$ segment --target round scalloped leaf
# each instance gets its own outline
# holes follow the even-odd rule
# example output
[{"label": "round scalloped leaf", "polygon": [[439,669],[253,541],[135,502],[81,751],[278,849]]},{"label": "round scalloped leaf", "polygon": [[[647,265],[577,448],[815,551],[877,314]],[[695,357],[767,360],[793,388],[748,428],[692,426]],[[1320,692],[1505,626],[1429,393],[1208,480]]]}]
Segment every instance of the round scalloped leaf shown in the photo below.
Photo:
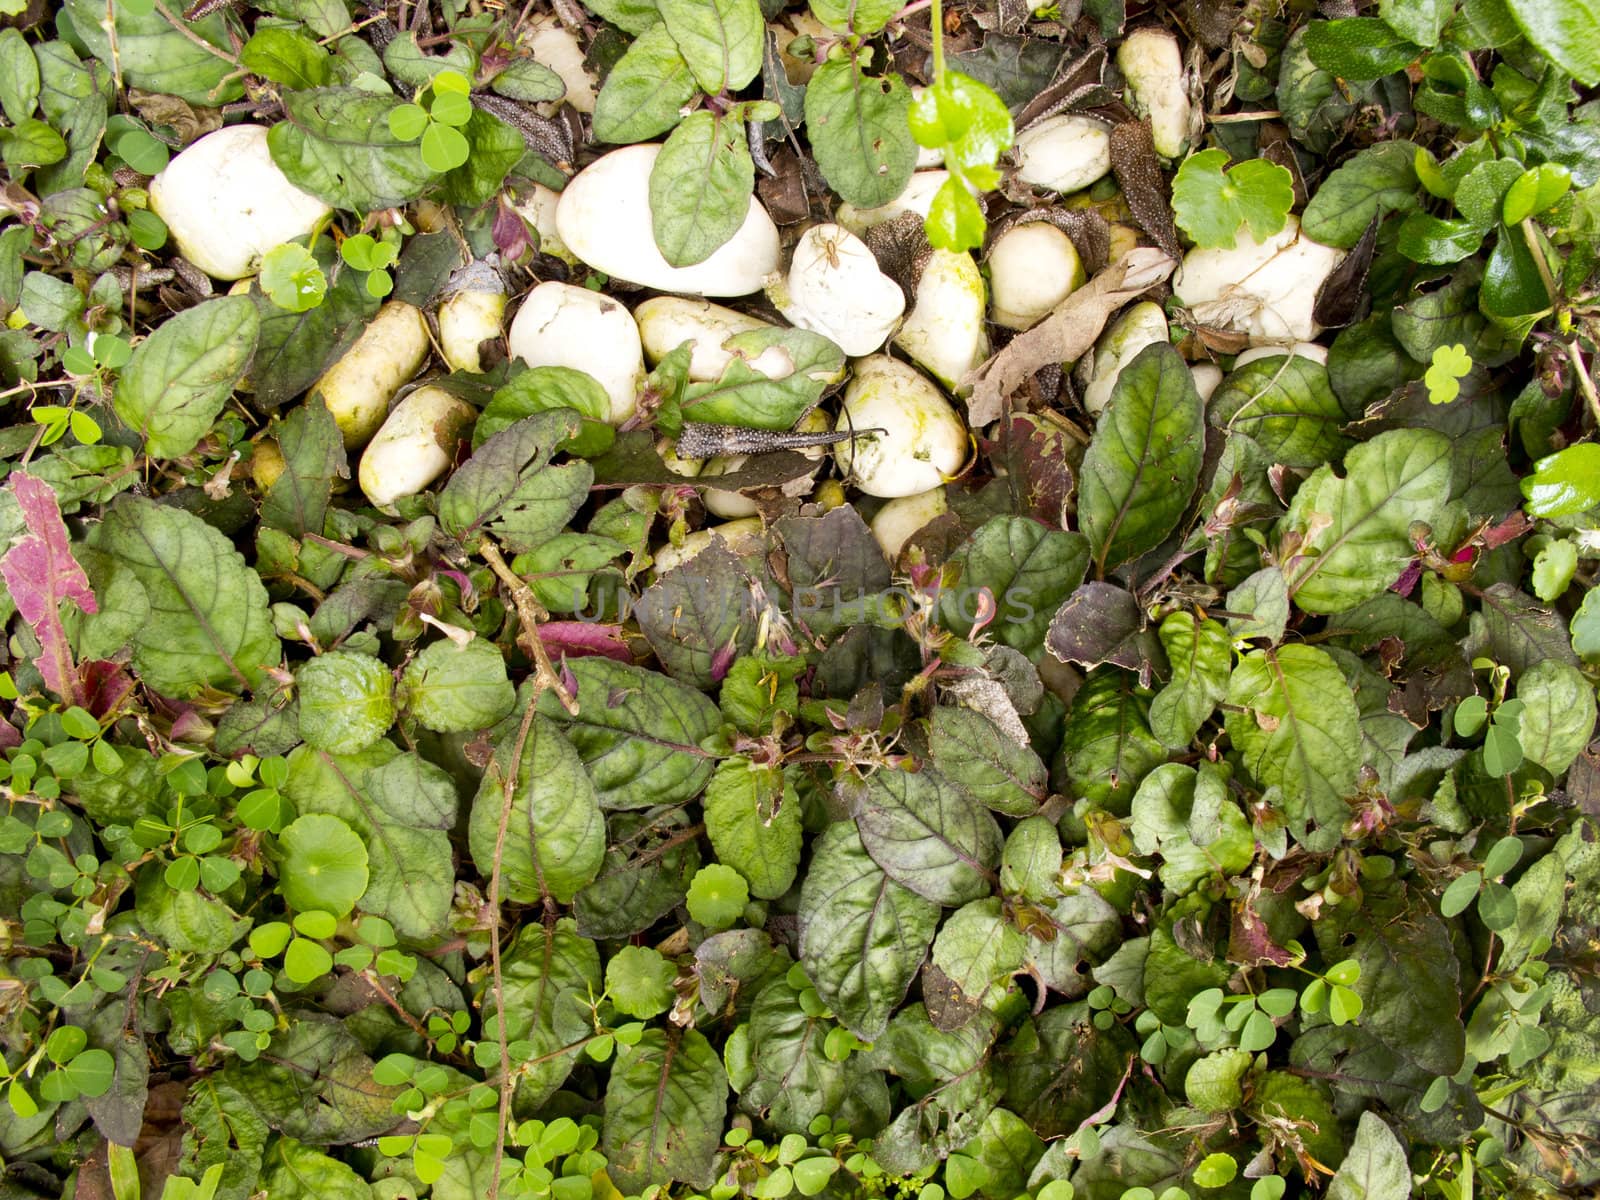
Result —
[{"label": "round scalloped leaf", "polygon": [[279,839],[283,857],[279,867],[280,891],[291,908],[299,910],[324,910],[340,915],[347,914],[366,891],[369,877],[367,848],[359,836],[341,819],[325,814],[308,814],[298,818],[285,828]]},{"label": "round scalloped leaf", "polygon": [[373,744],[388,730],[394,719],[393,678],[387,667],[376,658],[349,651],[331,651],[302,666],[296,674],[301,735],[311,747],[337,754],[353,754]]}]

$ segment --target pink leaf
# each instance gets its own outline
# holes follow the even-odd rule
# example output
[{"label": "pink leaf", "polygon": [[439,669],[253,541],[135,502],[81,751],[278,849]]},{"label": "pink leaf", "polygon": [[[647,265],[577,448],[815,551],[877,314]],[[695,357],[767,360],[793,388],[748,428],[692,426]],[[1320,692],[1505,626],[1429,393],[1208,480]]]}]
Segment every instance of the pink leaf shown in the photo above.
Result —
[{"label": "pink leaf", "polygon": [[597,624],[581,621],[554,621],[541,624],[539,628],[540,637],[553,659],[564,654],[574,657],[603,656],[630,663],[634,660],[624,640],[621,626]]},{"label": "pink leaf", "polygon": [[10,486],[18,502],[28,532],[0,560],[0,571],[23,619],[32,627],[43,649],[39,666],[46,685],[60,697],[78,705],[84,702],[83,690],[60,615],[60,602],[71,599],[86,614],[99,611],[86,574],[72,556],[69,538],[53,490],[43,481],[18,471],[10,475]]}]

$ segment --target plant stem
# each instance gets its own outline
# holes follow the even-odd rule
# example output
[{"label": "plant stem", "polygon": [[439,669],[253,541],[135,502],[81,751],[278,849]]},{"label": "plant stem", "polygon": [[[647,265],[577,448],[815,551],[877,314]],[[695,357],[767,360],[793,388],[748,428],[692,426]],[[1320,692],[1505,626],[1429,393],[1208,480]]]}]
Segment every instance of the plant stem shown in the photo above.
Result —
[{"label": "plant stem", "polygon": [[577,715],[577,703],[552,665],[538,632],[538,622],[547,616],[527,583],[511,571],[497,545],[486,537],[479,551],[512,596],[519,622],[518,641],[535,665],[532,687],[514,745],[504,785],[486,904],[489,913],[492,984],[498,1021],[497,1032],[500,1073],[496,1140],[488,1200],[498,1198],[511,1103],[515,1087],[510,1068],[502,962],[500,902],[503,854],[520,768],[532,730],[539,700],[546,690],[553,690],[570,713]]},{"label": "plant stem", "polygon": [[930,20],[934,69],[934,77],[933,86],[938,87],[945,77],[945,63],[943,43],[943,21],[941,0],[930,0],[932,12]]}]

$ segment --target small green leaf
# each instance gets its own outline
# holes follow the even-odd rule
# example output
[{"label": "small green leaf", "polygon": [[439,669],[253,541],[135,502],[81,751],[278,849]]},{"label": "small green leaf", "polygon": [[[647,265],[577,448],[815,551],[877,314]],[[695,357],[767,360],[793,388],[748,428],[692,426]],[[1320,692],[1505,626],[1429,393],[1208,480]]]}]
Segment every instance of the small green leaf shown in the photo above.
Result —
[{"label": "small green leaf", "polygon": [[1511,185],[1504,198],[1503,219],[1507,226],[1515,226],[1528,217],[1541,213],[1562,198],[1571,187],[1571,175],[1567,168],[1557,163],[1544,163],[1525,172]]},{"label": "small green leaf", "polygon": [[334,965],[332,955],[318,943],[307,939],[296,937],[290,942],[284,957],[284,970],[289,979],[298,984],[308,984],[314,982],[330,972]]},{"label": "small green leaf", "polygon": [[1195,1167],[1193,1177],[1196,1184],[1203,1188],[1212,1189],[1224,1187],[1234,1179],[1238,1171],[1237,1163],[1231,1155],[1219,1152],[1210,1154]]},{"label": "small green leaf", "polygon": [[930,244],[936,248],[954,252],[963,252],[981,247],[987,230],[986,220],[981,208],[966,186],[953,175],[944,182],[936,192],[925,221],[925,229]]},{"label": "small green leaf", "polygon": [[291,242],[275,247],[263,256],[259,277],[261,287],[277,307],[290,312],[303,312],[316,307],[322,303],[327,287],[326,277],[314,256],[303,246]]},{"label": "small green leaf", "polygon": [[279,870],[281,893],[291,908],[302,910],[321,909],[340,915],[348,913],[366,891],[369,878],[367,849],[355,832],[339,818],[324,814],[309,814],[297,818],[278,837],[284,856]]},{"label": "small green leaf", "polygon": [[670,1008],[675,996],[673,988],[676,968],[657,951],[649,947],[625,946],[607,964],[605,975],[606,987],[616,1008],[629,1016],[646,1020]]},{"label": "small green leaf", "polygon": [[429,125],[429,117],[427,111],[417,104],[404,104],[390,111],[387,118],[390,131],[399,140],[408,142],[418,139]]},{"label": "small green leaf", "polygon": [[1463,344],[1452,345],[1442,345],[1435,348],[1430,365],[1424,375],[1430,402],[1434,404],[1450,403],[1456,399],[1460,391],[1459,381],[1472,370],[1473,360]]},{"label": "small green leaf", "polygon": [[713,930],[728,929],[740,919],[749,900],[748,888],[742,876],[732,868],[719,864],[710,864],[700,868],[691,882],[687,894],[687,904],[691,918]]},{"label": "small green leaf", "polygon": [[1600,443],[1582,442],[1541,459],[1534,464],[1534,471],[1522,479],[1520,484],[1525,501],[1524,508],[1530,516],[1541,518],[1558,518],[1576,515],[1600,504]]},{"label": "small green leaf", "polygon": [[421,149],[423,161],[433,170],[440,173],[452,170],[466,162],[471,152],[470,144],[464,134],[447,124],[431,123],[422,134]]},{"label": "small green leaf", "polygon": [[1511,928],[1517,921],[1518,904],[1515,894],[1506,885],[1496,882],[1489,882],[1478,898],[1478,913],[1487,928],[1496,932],[1502,932]]},{"label": "small green leaf", "polygon": [[1447,886],[1440,899],[1440,912],[1447,918],[1456,916],[1467,909],[1477,896],[1482,883],[1482,873],[1476,869],[1457,877]]}]

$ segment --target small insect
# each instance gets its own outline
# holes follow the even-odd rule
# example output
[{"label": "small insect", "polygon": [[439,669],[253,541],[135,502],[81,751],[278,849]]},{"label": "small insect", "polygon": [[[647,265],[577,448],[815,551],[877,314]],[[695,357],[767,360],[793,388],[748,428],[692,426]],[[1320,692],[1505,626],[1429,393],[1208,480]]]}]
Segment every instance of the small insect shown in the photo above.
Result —
[{"label": "small insect", "polygon": [[677,454],[684,458],[701,458],[737,454],[759,454],[782,450],[800,450],[816,446],[831,445],[859,436],[887,432],[881,429],[839,430],[828,432],[781,432],[702,422],[684,422],[677,444]]}]

